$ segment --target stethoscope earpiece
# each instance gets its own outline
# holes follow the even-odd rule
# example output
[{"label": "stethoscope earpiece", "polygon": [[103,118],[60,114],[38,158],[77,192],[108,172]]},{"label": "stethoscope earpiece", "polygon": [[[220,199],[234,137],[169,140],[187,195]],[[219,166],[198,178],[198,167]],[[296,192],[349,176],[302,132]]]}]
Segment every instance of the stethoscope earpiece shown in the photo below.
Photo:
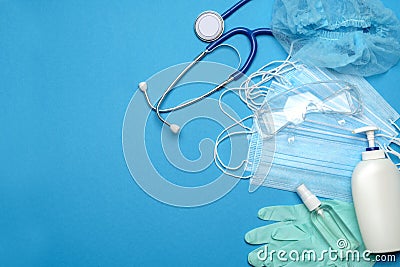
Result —
[{"label": "stethoscope earpiece", "polygon": [[[159,117],[159,110],[157,110],[157,107],[155,107],[150,103],[147,92],[148,87],[147,82],[141,82],[138,84],[139,90],[143,92],[149,105],[152,110],[156,111],[156,112]],[[162,121],[167,125],[168,125],[172,133],[173,132],[174,134],[178,134],[180,130],[180,126],[176,124],[171,124],[165,121]]]},{"label": "stethoscope earpiece", "polygon": [[142,92],[146,92],[148,87],[146,82],[140,82],[138,86],[139,88]]},{"label": "stethoscope earpiece", "polygon": [[175,124],[170,124],[170,129],[174,134],[178,134],[180,130],[180,126],[179,126]]}]

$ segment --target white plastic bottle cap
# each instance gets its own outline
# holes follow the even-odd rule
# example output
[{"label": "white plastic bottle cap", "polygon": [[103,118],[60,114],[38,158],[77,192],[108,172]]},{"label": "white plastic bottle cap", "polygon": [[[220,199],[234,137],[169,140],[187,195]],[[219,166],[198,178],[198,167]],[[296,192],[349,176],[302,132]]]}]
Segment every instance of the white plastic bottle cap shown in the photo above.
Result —
[{"label": "white plastic bottle cap", "polygon": [[310,211],[312,211],[319,207],[321,205],[321,201],[303,184],[302,184],[296,189],[297,191],[297,193],[302,200],[305,205],[308,209]]}]

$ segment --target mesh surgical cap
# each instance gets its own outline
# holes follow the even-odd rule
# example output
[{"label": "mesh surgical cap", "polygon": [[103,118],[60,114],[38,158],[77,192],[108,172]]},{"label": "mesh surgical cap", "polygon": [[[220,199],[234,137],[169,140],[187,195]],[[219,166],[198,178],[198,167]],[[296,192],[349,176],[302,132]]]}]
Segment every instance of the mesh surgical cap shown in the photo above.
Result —
[{"label": "mesh surgical cap", "polygon": [[273,34],[288,52],[293,42],[293,58],[315,66],[332,68],[342,73],[368,76],[385,72],[399,61],[400,53],[400,22],[390,9],[385,8],[379,0],[275,0],[272,22]]}]

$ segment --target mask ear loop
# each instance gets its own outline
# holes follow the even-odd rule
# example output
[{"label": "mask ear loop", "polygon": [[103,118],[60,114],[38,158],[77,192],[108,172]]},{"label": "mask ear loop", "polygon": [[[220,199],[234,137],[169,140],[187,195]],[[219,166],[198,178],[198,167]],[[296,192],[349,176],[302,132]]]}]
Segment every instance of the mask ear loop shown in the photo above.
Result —
[{"label": "mask ear loop", "polygon": [[[244,176],[239,176],[225,170],[234,171],[240,169],[243,165],[248,163],[248,161],[244,160],[237,166],[231,167],[223,163],[218,152],[218,147],[220,143],[234,135],[245,134],[251,134],[255,132],[247,126],[243,124],[244,121],[250,118],[254,119],[254,115],[238,120],[229,114],[222,106],[222,99],[228,92],[237,92],[240,98],[247,106],[250,110],[254,112],[259,109],[265,102],[269,93],[273,90],[272,88],[263,84],[275,79],[282,83],[290,85],[290,81],[285,78],[283,74],[298,68],[297,61],[293,62],[290,61],[293,46],[292,44],[288,57],[282,61],[273,61],[268,63],[252,74],[243,82],[239,88],[232,88],[221,93],[219,100],[219,107],[224,114],[234,121],[232,125],[223,130],[217,138],[214,151],[214,160],[218,168],[225,173],[237,178],[250,178],[252,175]],[[227,134],[223,138],[222,135],[235,126],[239,126],[246,130]],[[275,68],[269,69],[272,65],[282,63]],[[260,80],[251,85],[249,84],[259,77]],[[338,81],[329,81],[329,83],[338,83]],[[257,99],[263,98],[263,101],[258,102]]]},{"label": "mask ear loop", "polygon": [[[400,152],[396,150],[393,147],[389,146],[393,144],[395,145],[399,147],[400,147],[400,137],[395,137],[385,134],[378,134],[375,136],[385,138],[389,140],[388,144],[383,146],[378,142],[377,141],[378,144],[383,150],[386,155],[387,158],[392,160],[392,161],[400,171],[400,162],[399,163],[394,163],[391,157],[392,155],[400,161],[400,156]],[[390,120],[390,123],[395,127],[398,132],[400,132],[400,127],[392,120]]]},{"label": "mask ear loop", "polygon": [[251,131],[251,128],[245,125],[239,120],[238,120],[231,115],[230,115],[228,111],[225,110],[222,104],[223,102],[222,100],[224,96],[228,93],[232,92],[236,94],[237,95],[236,91],[241,90],[240,88],[231,88],[227,90],[226,90],[223,92],[221,94],[218,101],[219,107],[221,111],[235,123],[245,129],[249,131]]},{"label": "mask ear loop", "polygon": [[[400,147],[400,137],[396,137],[399,135],[393,136],[385,134],[378,134],[375,136],[379,137],[383,137],[389,140],[387,147],[388,146],[391,144],[394,144]],[[390,120],[390,123],[395,127],[398,132],[400,132],[400,128],[394,121]]]},{"label": "mask ear loop", "polygon": [[388,121],[396,128],[399,133],[400,133],[400,127],[394,122],[396,121],[390,120]]},{"label": "mask ear loop", "polygon": [[[254,111],[260,108],[264,103],[265,99],[272,90],[272,88],[265,85],[261,85],[270,81],[274,78],[280,80],[284,79],[282,75],[287,72],[292,71],[295,67],[293,62],[288,63],[286,59],[285,61],[275,61],[267,64],[262,68],[265,68],[273,64],[279,63],[283,63],[277,67],[270,70],[265,71],[261,69],[254,73],[249,76],[247,80],[243,82],[241,86],[240,97],[243,102],[247,104],[250,109]],[[264,101],[256,101],[259,97],[264,97]],[[256,82],[253,81],[258,78],[261,80]],[[255,84],[250,85],[251,81]],[[290,83],[287,80],[286,83]]]},{"label": "mask ear loop", "polygon": [[[238,166],[231,167],[224,163],[220,157],[218,148],[221,143],[225,140],[234,136],[246,134],[247,135],[253,133],[250,127],[246,126],[243,122],[251,118],[253,115],[245,117],[245,118],[238,120],[228,113],[224,108],[222,104],[222,99],[226,94],[230,92],[234,92],[242,88],[231,88],[222,92],[219,98],[218,102],[220,110],[229,118],[235,122],[223,130],[217,137],[214,148],[214,161],[218,169],[220,169],[223,173],[236,178],[243,179],[247,179],[251,176],[242,176],[232,173],[232,171],[236,171],[243,167],[247,162],[247,160],[243,160]],[[235,51],[239,58],[239,62],[237,70],[238,68],[239,70],[242,60],[240,53],[234,46],[227,44],[222,44],[219,46],[227,46],[231,48]],[[223,134],[237,125],[243,128],[245,131],[240,131],[229,133],[222,137]]]},{"label": "mask ear loop", "polygon": [[[218,168],[224,173],[236,178],[247,179],[253,176],[252,174],[245,176],[237,175],[231,172],[238,170],[248,163],[247,159],[242,161],[238,166],[231,167],[224,163],[220,157],[218,149],[219,145],[225,140],[233,136],[245,134],[247,135],[255,133],[255,131],[242,123],[250,118],[254,120],[254,115],[247,116],[239,121],[232,116],[223,108],[222,99],[227,93],[232,92],[236,93],[242,101],[250,110],[254,112],[260,108],[264,103],[266,98],[272,89],[272,88],[261,84],[271,81],[273,78],[289,83],[282,75],[296,68],[297,68],[296,63],[289,60],[291,57],[291,51],[284,61],[273,61],[265,65],[257,71],[253,73],[241,84],[239,88],[231,88],[221,93],[219,100],[219,107],[224,114],[234,121],[232,125],[224,129],[218,136],[215,144],[214,153],[214,160]],[[245,130],[229,133],[222,137],[223,134],[235,126],[240,126]],[[260,80],[254,84],[250,85],[256,78],[260,78]],[[281,63],[276,67],[268,70],[272,65]],[[233,47],[240,57],[238,50]],[[256,101],[261,98],[261,102]]]},{"label": "mask ear loop", "polygon": [[[296,61],[294,62],[290,61],[291,56],[293,47],[293,44],[290,49],[289,54],[285,60],[278,60],[270,62],[265,65],[250,75],[248,77],[240,86],[241,90],[239,92],[240,99],[247,105],[250,110],[254,111],[260,108],[264,104],[265,100],[268,95],[272,90],[269,86],[261,85],[270,81],[275,78],[275,79],[287,84],[291,83],[283,77],[283,74],[297,68]],[[273,65],[280,64],[276,67],[272,68]],[[264,101],[255,101],[260,98]],[[255,82],[254,80],[259,78],[259,81]]]},{"label": "mask ear loop", "polygon": [[[384,150],[385,154],[386,154],[387,158],[391,159],[390,155],[391,155],[397,158],[397,160],[400,160],[400,152],[397,151],[393,149],[393,148],[388,145],[386,145]],[[394,163],[393,160],[392,161],[396,166],[399,170],[400,172],[400,163]]]},{"label": "mask ear loop", "polygon": [[220,157],[218,150],[219,145],[225,140],[232,137],[236,135],[241,135],[245,134],[246,135],[254,133],[252,132],[254,131],[243,130],[245,131],[240,131],[229,133],[226,135],[222,137],[222,135],[230,129],[238,125],[242,125],[243,122],[248,119],[253,118],[253,114],[238,121],[224,129],[218,136],[215,144],[214,151],[214,163],[215,161],[217,167],[224,173],[230,176],[241,179],[247,179],[251,177],[251,175],[243,176],[238,175],[231,172],[232,171],[236,171],[243,167],[248,162],[247,158],[246,160],[242,160],[240,164],[234,167],[229,166],[224,163]]},{"label": "mask ear loop", "polygon": [[[220,157],[218,148],[221,143],[225,140],[233,136],[238,135],[246,134],[247,135],[252,134],[256,132],[249,127],[243,124],[243,122],[249,119],[253,119],[255,115],[251,115],[239,120],[236,119],[227,112],[223,107],[222,103],[222,99],[227,93],[231,92],[236,93],[247,106],[252,111],[256,110],[257,108],[252,101],[254,102],[254,98],[265,96],[266,92],[258,92],[250,97],[248,93],[246,98],[240,97],[240,93],[244,90],[250,90],[248,86],[244,89],[244,85],[248,84],[252,79],[248,79],[244,82],[243,82],[239,88],[231,88],[221,93],[219,100],[219,106],[222,112],[227,116],[235,122],[232,125],[223,130],[218,136],[215,144],[214,155],[214,160],[218,168],[224,173],[233,177],[243,179],[248,179],[253,175],[241,176],[233,173],[230,171],[236,171],[243,167],[244,165],[248,164],[248,160],[243,160],[239,165],[232,167],[224,163]],[[239,131],[228,134],[222,137],[223,134],[235,126],[241,126],[245,131]],[[251,86],[251,90],[257,87]],[[263,87],[268,91],[269,87]],[[240,92],[238,94],[235,92]]]},{"label": "mask ear loop", "polygon": [[[248,160],[247,159],[243,160],[239,165],[233,167],[229,166],[223,162],[219,154],[218,147],[223,141],[236,135],[244,135],[242,134],[248,135],[253,133],[254,131],[249,127],[244,124],[245,121],[253,117],[253,115],[248,116],[239,120],[238,120],[228,113],[224,108],[222,104],[222,99],[227,93],[231,92],[235,93],[237,90],[241,90],[241,88],[231,88],[221,93],[218,101],[220,110],[229,118],[235,122],[223,130],[218,136],[215,143],[214,152],[214,161],[216,165],[223,173],[236,178],[243,179],[247,179],[251,177],[250,175],[244,176],[238,175],[231,172],[236,171],[243,167],[243,166],[247,164]],[[245,130],[229,133],[227,135],[223,136],[224,133],[236,126],[240,126]]]}]

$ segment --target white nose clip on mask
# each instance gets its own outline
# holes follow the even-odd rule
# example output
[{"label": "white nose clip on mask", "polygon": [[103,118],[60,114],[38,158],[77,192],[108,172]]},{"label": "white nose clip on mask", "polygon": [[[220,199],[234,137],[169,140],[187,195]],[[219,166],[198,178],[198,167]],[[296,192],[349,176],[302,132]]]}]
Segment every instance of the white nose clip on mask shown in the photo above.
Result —
[{"label": "white nose clip on mask", "polygon": [[195,25],[194,25],[196,34],[200,40],[207,42],[211,42],[217,40],[222,34],[224,30],[224,21],[220,14],[214,11],[206,11],[202,13],[196,18]]}]

